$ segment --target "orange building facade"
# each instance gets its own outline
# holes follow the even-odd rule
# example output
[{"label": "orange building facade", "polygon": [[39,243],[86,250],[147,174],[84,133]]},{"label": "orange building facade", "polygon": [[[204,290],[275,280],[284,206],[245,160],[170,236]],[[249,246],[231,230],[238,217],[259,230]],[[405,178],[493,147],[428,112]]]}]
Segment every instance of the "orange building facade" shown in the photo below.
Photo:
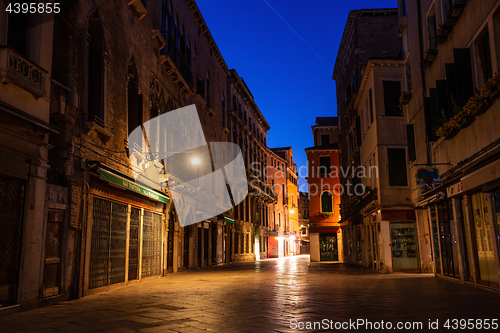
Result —
[{"label": "orange building facade", "polygon": [[339,223],[340,217],[340,200],[343,189],[340,183],[339,154],[338,138],[339,134],[337,117],[316,117],[316,125],[312,126],[314,141],[314,146],[306,149],[308,168],[309,218],[310,261],[343,261],[342,234]]}]

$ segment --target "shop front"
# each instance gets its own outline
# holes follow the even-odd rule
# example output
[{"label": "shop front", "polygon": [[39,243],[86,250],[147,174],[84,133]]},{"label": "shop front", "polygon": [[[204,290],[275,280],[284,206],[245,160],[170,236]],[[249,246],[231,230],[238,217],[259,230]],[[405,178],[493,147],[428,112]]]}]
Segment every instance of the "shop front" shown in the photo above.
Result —
[{"label": "shop front", "polygon": [[344,261],[342,235],[343,230],[339,227],[323,226],[316,226],[314,225],[310,227],[310,258],[311,262],[324,261]]},{"label": "shop front", "polygon": [[88,218],[85,245],[85,252],[84,295],[90,294],[101,288],[143,279],[148,277],[161,275],[163,268],[163,249],[164,219],[165,204],[169,203],[169,197],[160,192],[152,190],[142,185],[113,169],[100,165],[95,173],[90,176],[90,191],[88,201]]},{"label": "shop front", "polygon": [[437,205],[437,212],[439,229],[433,233],[433,238],[438,237],[441,241],[437,243],[434,241],[434,252],[439,254],[436,258],[436,274],[457,278],[476,285],[495,289],[499,289],[500,263],[500,159],[466,175],[447,188],[448,200]]}]

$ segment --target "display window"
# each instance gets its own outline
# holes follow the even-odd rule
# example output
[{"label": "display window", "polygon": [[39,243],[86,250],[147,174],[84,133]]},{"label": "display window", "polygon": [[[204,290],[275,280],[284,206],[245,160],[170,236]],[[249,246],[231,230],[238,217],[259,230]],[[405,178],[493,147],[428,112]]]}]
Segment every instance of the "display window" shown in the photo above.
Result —
[{"label": "display window", "polygon": [[418,270],[418,262],[416,238],[415,226],[415,222],[391,222],[390,226],[393,262],[393,271],[402,270]]}]

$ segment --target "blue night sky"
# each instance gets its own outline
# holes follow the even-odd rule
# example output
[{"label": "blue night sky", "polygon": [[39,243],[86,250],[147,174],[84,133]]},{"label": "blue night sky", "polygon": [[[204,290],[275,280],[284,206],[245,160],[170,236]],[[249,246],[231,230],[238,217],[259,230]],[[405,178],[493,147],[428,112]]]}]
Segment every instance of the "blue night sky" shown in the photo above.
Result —
[{"label": "blue night sky", "polygon": [[356,9],[377,8],[397,8],[397,0],[254,0],[250,1],[230,0],[196,0],[200,10],[229,68],[234,68],[245,81],[252,93],[258,106],[272,128],[268,133],[268,147],[292,146],[297,167],[305,171],[300,172],[299,186],[301,191],[307,191],[307,183],[304,177],[307,160],[304,149],[313,145],[311,126],[315,124],[315,116],[336,116],[336,100],[335,85],[332,76],[335,61],[344,28],[349,12]]}]

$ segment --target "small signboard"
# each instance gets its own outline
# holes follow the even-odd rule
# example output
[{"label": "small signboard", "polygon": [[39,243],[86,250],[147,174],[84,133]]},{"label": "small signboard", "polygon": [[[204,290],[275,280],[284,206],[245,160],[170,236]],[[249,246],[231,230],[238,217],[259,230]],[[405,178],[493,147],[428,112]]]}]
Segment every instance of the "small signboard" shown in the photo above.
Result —
[{"label": "small signboard", "polygon": [[430,166],[427,167],[418,169],[416,175],[415,173],[416,185],[426,185],[430,186],[434,185],[438,185],[442,184],[442,181],[439,175],[439,171],[437,168]]}]

